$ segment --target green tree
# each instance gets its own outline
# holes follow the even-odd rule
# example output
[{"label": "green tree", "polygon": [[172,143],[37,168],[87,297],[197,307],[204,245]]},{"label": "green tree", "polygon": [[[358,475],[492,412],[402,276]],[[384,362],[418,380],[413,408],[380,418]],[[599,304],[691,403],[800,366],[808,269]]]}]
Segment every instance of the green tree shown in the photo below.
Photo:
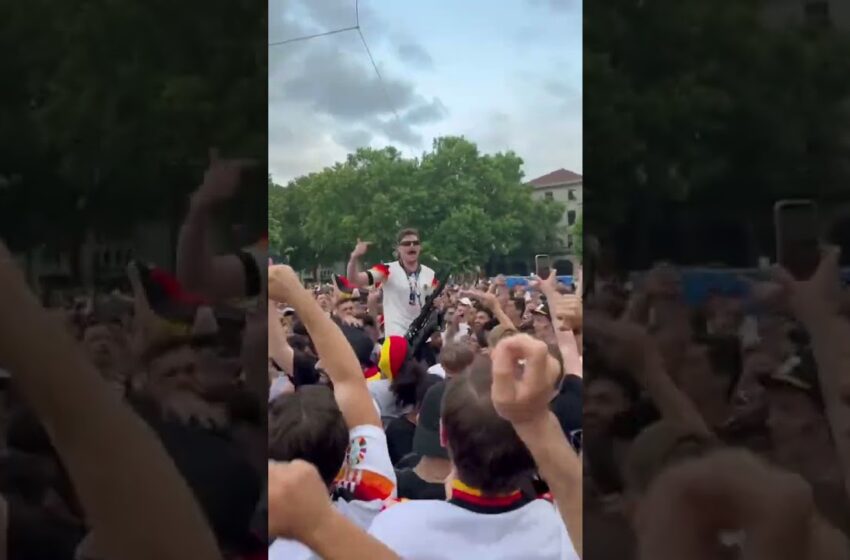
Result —
[{"label": "green tree", "polygon": [[[0,39],[0,73],[16,78],[4,81],[0,114],[0,175],[19,178],[9,187],[0,189],[0,235],[13,237],[18,248],[45,243],[73,251],[88,231],[120,235],[142,220],[168,220],[175,229],[184,212],[187,195],[201,179],[209,146],[219,146],[225,155],[251,156],[266,153],[266,87],[260,78],[266,75],[265,8],[255,3],[190,0],[179,4],[125,0],[93,0],[62,6],[43,0],[26,3],[3,3],[0,13],[6,31]],[[26,226],[11,230],[12,216],[6,212],[27,217]]]},{"label": "green tree", "polygon": [[581,259],[583,255],[583,215],[579,215],[576,223],[572,226],[571,233],[573,237],[573,249],[576,254]]},{"label": "green tree", "polygon": [[457,136],[435,139],[431,151],[415,159],[406,159],[394,148],[359,150],[341,162],[320,172],[296,179],[285,187],[270,185],[270,220],[278,230],[273,234],[273,250],[278,254],[288,249],[293,265],[303,268],[345,261],[358,238],[374,242],[370,257],[376,259],[390,259],[397,232],[403,227],[416,227],[422,234],[425,254],[456,269],[469,271],[505,259],[529,261],[534,253],[558,250],[558,222],[565,209],[559,203],[532,200],[530,188],[522,183],[522,161],[515,153],[481,154],[475,144]]},{"label": "green tree", "polygon": [[[824,197],[846,189],[848,182],[846,128],[848,124],[846,102],[850,95],[850,60],[846,33],[794,28],[769,29],[763,23],[763,1],[715,2],[696,0],[656,0],[652,2],[615,1],[588,3],[585,14],[585,88],[593,93],[584,104],[585,164],[587,180],[586,212],[594,233],[607,238],[642,266],[663,247],[687,256],[718,242],[717,233],[726,228],[735,240],[725,244],[732,249],[741,246],[751,260],[770,231],[770,210],[775,199],[790,196]],[[700,228],[711,227],[714,234],[705,245],[699,245]]]}]

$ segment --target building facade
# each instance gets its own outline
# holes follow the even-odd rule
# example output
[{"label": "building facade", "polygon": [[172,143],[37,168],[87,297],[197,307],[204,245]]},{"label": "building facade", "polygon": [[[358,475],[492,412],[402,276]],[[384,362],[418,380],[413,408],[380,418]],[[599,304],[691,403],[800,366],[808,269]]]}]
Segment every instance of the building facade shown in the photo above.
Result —
[{"label": "building facade", "polygon": [[567,253],[572,255],[578,242],[571,230],[578,221],[582,215],[583,195],[583,179],[581,175],[562,168],[529,181],[533,189],[533,198],[540,200],[550,199],[563,204],[566,208],[559,224],[564,232],[563,242]]}]

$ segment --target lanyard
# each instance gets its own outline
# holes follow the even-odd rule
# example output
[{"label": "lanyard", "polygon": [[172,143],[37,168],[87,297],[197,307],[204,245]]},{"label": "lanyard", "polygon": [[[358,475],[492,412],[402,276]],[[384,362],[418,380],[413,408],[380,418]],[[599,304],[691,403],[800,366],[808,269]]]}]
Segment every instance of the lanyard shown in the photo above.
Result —
[{"label": "lanyard", "polygon": [[419,283],[419,268],[415,273],[408,273],[407,277],[410,288],[409,299],[409,305],[413,306],[416,305],[422,305],[421,298],[421,293]]}]

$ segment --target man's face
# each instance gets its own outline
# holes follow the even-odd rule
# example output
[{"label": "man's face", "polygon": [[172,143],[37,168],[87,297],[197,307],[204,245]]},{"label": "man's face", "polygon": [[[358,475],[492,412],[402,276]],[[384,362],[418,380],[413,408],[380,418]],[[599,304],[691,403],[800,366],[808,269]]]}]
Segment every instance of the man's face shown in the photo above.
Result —
[{"label": "man's face", "polygon": [[602,433],[610,426],[617,415],[627,411],[630,405],[629,400],[624,390],[616,383],[608,379],[600,378],[587,384],[583,408],[583,420],[584,428],[596,434]]},{"label": "man's face", "polygon": [[541,336],[547,334],[551,328],[551,324],[549,320],[546,316],[536,313],[532,314],[534,331],[538,336]]},{"label": "man's face", "polygon": [[148,383],[150,390],[156,394],[163,395],[179,391],[198,392],[200,388],[197,367],[197,356],[194,350],[188,346],[180,346],[154,359],[151,363],[148,370]]},{"label": "man's face", "polygon": [[337,314],[340,318],[349,317],[353,317],[355,313],[355,305],[353,301],[344,301],[337,306]]},{"label": "man's face", "polygon": [[329,296],[323,293],[318,295],[317,300],[320,307],[323,311],[328,312],[331,310],[331,302]]},{"label": "man's face", "polygon": [[397,247],[398,253],[402,260],[409,262],[415,262],[419,257],[421,249],[421,245],[419,237],[415,235],[407,235],[402,238]]},{"label": "man's face", "polygon": [[83,340],[85,348],[90,360],[94,363],[96,367],[102,371],[116,366],[119,359],[119,347],[116,330],[108,325],[94,325],[89,327],[85,330]]},{"label": "man's face", "polygon": [[482,329],[489,323],[490,319],[489,315],[483,311],[478,311],[475,316],[474,325],[477,329]]}]

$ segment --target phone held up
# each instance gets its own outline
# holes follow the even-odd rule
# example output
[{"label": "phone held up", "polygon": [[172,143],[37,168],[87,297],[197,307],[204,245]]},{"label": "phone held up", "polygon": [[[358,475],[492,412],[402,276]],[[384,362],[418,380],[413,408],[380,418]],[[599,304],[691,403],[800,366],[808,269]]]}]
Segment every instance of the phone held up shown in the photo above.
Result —
[{"label": "phone held up", "polygon": [[536,276],[542,280],[546,280],[549,276],[551,272],[551,260],[549,255],[540,254],[535,256],[535,272]]},{"label": "phone held up", "polygon": [[818,224],[818,209],[814,201],[805,199],[787,199],[778,201],[774,206],[774,221],[777,262],[799,280],[804,280],[810,278],[816,270],[820,261],[820,248],[821,242]]}]

